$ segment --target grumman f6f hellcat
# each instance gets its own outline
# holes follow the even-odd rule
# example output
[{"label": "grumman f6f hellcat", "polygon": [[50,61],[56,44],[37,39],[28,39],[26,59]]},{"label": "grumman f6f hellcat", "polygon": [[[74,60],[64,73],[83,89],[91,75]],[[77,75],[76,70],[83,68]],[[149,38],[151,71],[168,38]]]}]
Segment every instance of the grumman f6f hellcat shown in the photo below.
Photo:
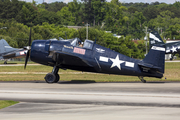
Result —
[{"label": "grumman f6f hellcat", "polygon": [[45,81],[48,83],[56,83],[59,81],[60,77],[58,73],[59,69],[69,69],[81,71],[110,74],[123,75],[134,76],[138,76],[141,81],[145,83],[147,81],[142,78],[145,77],[151,77],[162,78],[164,72],[165,46],[152,46],[152,47],[146,57],[142,60],[134,59],[104,47],[91,40],[85,40],[83,47],[80,47],[81,40],[77,38],[72,39],[68,40],[55,41],[49,40],[34,40],[30,47],[31,41],[31,34],[29,40],[29,46],[25,47],[28,50],[25,63],[25,68],[30,55],[30,59],[35,62],[43,65],[52,66],[53,68],[52,72],[47,74],[45,77]]}]

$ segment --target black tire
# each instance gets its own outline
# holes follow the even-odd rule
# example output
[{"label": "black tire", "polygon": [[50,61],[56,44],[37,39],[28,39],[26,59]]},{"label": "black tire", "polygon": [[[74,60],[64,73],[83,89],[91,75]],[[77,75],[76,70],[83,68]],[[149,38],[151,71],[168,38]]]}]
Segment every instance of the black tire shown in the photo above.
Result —
[{"label": "black tire", "polygon": [[58,82],[60,78],[59,74],[56,74],[56,79],[55,83],[57,83]]},{"label": "black tire", "polygon": [[56,82],[56,75],[52,73],[48,73],[45,77],[45,81],[48,83],[52,83]]}]

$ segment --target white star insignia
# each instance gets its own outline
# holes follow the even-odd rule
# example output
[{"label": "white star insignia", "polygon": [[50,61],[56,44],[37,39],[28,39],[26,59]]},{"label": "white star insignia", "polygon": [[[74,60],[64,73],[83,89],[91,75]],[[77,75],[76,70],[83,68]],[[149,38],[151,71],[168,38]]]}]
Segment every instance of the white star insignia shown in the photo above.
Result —
[{"label": "white star insignia", "polygon": [[110,59],[113,63],[111,66],[111,68],[117,66],[121,71],[121,67],[120,64],[121,64],[126,61],[119,60],[119,55],[117,55],[115,59],[111,58]]},{"label": "white star insignia", "polygon": [[176,52],[176,48],[173,46],[172,45],[172,49],[171,49],[173,53]]}]

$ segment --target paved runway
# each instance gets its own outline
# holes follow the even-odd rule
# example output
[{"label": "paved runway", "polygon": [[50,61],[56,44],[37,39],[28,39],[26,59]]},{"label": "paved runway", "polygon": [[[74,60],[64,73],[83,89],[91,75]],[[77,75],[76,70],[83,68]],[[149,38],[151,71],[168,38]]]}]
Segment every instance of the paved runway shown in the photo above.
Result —
[{"label": "paved runway", "polygon": [[82,82],[73,82],[61,82],[57,84],[48,84],[44,82],[0,82],[0,100],[16,100],[21,101],[20,103],[10,107],[0,110],[0,116],[1,120],[47,120],[51,119],[72,120],[79,120],[83,119],[90,120],[94,119],[103,120],[115,119],[138,120],[159,120],[180,119],[180,83],[178,82],[170,83],[166,82],[150,82],[145,84],[143,83],[104,83]]}]

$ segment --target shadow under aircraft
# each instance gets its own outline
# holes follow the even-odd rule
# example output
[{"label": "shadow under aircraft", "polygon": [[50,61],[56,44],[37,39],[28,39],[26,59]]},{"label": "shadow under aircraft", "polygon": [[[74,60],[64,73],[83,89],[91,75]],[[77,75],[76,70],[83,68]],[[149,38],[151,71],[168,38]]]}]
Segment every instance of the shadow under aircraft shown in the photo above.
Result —
[{"label": "shadow under aircraft", "polygon": [[[49,66],[53,67],[53,70],[45,76],[45,81],[48,83],[56,83],[59,81],[60,77],[58,73],[59,69],[69,69],[81,71],[99,73],[110,74],[123,75],[134,76],[138,76],[141,81],[145,83],[144,77],[151,77],[162,78],[164,73],[165,51],[165,47],[158,45],[153,46],[147,55],[143,60],[139,60],[131,58],[122,54],[109,49],[97,44],[96,45],[96,41],[89,40],[85,40],[81,48],[80,45],[82,41],[77,38],[66,40],[55,41],[49,40],[33,40],[32,44],[30,47],[31,41],[31,37],[29,38],[29,46],[25,47],[28,51],[27,54],[24,68],[26,68],[27,63],[29,56],[32,62],[33,61],[40,64]],[[31,29],[30,31],[30,37],[31,35]]]},{"label": "shadow under aircraft", "polygon": [[4,59],[5,60],[4,64],[7,64],[7,59],[16,58],[22,58],[26,56],[27,50],[23,49],[25,48],[19,48],[21,49],[11,47],[6,41],[7,40],[1,39],[0,42],[0,59]]},{"label": "shadow under aircraft", "polygon": [[165,55],[166,54],[172,54],[172,58],[171,56],[170,60],[173,60],[174,56],[176,53],[180,54],[180,42],[165,43],[164,43],[162,39],[157,31],[154,31],[149,34],[150,49],[153,45],[157,44],[160,45],[164,45],[166,49]]}]

